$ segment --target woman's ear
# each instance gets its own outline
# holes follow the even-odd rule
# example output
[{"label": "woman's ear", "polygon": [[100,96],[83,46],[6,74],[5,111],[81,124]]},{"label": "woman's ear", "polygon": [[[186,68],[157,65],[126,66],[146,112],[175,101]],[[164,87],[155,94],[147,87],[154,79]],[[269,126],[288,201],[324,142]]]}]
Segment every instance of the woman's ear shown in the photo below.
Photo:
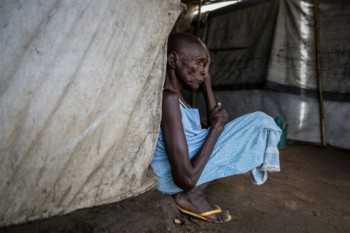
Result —
[{"label": "woman's ear", "polygon": [[167,59],[167,63],[170,68],[175,69],[176,67],[176,61],[177,57],[175,53],[174,52],[170,52],[168,55]]}]

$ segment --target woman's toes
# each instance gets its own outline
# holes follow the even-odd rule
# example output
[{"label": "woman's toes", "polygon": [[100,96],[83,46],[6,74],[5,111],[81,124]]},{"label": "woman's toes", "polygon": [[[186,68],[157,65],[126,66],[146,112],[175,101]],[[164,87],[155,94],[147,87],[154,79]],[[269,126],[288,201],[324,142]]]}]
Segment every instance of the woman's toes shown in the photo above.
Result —
[{"label": "woman's toes", "polygon": [[221,223],[222,223],[226,220],[225,219],[224,215],[220,214],[216,217],[218,217],[218,221]]}]

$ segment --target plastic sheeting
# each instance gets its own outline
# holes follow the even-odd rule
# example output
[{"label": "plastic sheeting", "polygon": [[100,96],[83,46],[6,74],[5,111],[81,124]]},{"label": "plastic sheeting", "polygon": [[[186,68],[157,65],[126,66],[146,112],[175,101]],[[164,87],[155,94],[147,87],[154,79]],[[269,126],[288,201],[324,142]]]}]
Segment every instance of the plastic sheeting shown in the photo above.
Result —
[{"label": "plastic sheeting", "polygon": [[[278,1],[264,1],[266,2],[254,5],[242,6],[238,4],[231,7],[224,8],[222,13],[218,12],[209,15],[207,30],[208,30],[206,42],[211,52],[213,66],[211,68],[212,74],[215,79],[213,84],[216,89],[225,89],[236,88],[242,86],[247,88],[259,86],[265,82],[271,51],[273,36],[278,9]],[[228,8],[233,10],[224,10]]]},{"label": "plastic sheeting", "polygon": [[[209,14],[207,23],[203,34],[213,57],[212,77],[218,98],[222,100],[231,113],[231,117],[235,117],[250,111],[262,110],[274,116],[281,116],[285,118],[288,124],[290,139],[320,143],[319,102],[317,92],[317,80],[315,76],[314,11],[312,1],[300,0],[271,0],[269,1],[244,1],[239,4]],[[350,38],[350,3],[343,1],[321,1],[320,8],[320,45],[319,49],[321,65],[320,74],[324,89],[326,128],[326,137],[327,143],[336,146],[350,149],[350,125],[346,122],[350,115],[350,68],[350,46],[348,42]]]},{"label": "plastic sheeting", "polygon": [[165,74],[166,54],[165,41],[180,11],[180,1],[176,0],[171,1],[155,0],[146,1],[110,0],[91,1],[79,0],[74,1],[64,0],[6,0],[0,2],[0,123],[0,225],[12,224],[69,212],[76,209],[113,202],[143,192],[153,186],[153,179],[146,175],[159,127],[160,117],[161,90]]}]

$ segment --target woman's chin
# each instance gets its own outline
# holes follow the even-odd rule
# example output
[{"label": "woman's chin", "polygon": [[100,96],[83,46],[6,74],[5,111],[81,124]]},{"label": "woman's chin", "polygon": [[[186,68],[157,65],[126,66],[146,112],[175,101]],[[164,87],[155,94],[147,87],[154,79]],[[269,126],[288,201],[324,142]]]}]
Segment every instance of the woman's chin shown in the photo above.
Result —
[{"label": "woman's chin", "polygon": [[190,84],[188,84],[183,87],[187,90],[194,91],[198,90],[200,85]]},{"label": "woman's chin", "polygon": [[194,91],[198,90],[200,86],[200,84],[198,83],[190,83],[192,84],[188,85],[188,88]]}]

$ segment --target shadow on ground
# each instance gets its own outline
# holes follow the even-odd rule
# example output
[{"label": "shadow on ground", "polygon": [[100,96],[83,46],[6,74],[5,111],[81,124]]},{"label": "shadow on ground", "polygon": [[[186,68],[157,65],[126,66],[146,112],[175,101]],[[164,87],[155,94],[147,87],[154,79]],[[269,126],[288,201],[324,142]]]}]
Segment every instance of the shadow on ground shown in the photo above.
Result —
[{"label": "shadow on ground", "polygon": [[[245,175],[226,178],[215,183],[208,188],[207,192],[212,203],[218,204],[240,218],[226,224],[210,224],[185,218],[179,215],[170,197],[161,194],[156,191],[151,191],[135,198],[131,198],[121,202],[98,207],[80,210],[64,216],[55,217],[21,225],[0,229],[0,232],[9,233],[136,233],[164,233],[171,232],[188,233],[231,232],[250,233],[254,232],[265,233],[289,232],[326,233],[350,232],[350,152],[333,149],[327,149],[306,145],[294,145],[281,152],[281,160],[282,172],[272,174],[266,184],[262,186],[255,186],[251,184],[249,175]],[[183,225],[177,225],[173,223],[174,218],[179,216],[186,221]]]}]

